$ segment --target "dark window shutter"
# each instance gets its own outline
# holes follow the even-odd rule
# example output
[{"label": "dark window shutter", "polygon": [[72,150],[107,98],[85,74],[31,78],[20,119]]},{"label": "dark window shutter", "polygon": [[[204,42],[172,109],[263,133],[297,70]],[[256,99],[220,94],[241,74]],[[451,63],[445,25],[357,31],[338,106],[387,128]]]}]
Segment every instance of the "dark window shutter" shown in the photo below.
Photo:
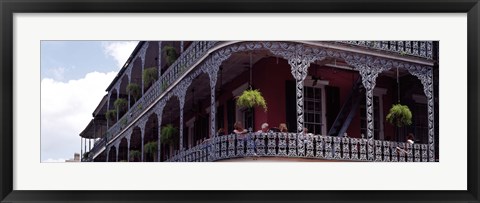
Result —
[{"label": "dark window shutter", "polygon": [[228,129],[227,134],[229,134],[233,132],[233,126],[235,122],[235,101],[233,98],[227,101],[227,119]]},{"label": "dark window shutter", "polygon": [[297,127],[297,123],[296,118],[297,120],[296,109],[296,82],[292,80],[288,80],[287,79],[285,88],[286,94],[286,106],[285,104],[286,110],[286,121],[285,121],[290,132],[296,132]]},{"label": "dark window shutter", "polygon": [[338,87],[332,86],[325,86],[326,100],[326,107],[327,127],[327,132],[329,131],[332,126],[340,110],[340,90]]}]

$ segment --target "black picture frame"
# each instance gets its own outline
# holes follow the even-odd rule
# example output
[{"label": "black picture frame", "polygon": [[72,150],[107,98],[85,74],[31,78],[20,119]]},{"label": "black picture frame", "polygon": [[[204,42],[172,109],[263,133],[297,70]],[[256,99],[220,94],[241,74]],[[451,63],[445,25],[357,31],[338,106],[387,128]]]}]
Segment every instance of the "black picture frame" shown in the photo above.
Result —
[{"label": "black picture frame", "polygon": [[[136,202],[168,202],[172,201],[181,202],[263,202],[272,201],[295,202],[308,201],[317,202],[362,201],[384,201],[417,202],[422,201],[479,202],[479,149],[480,143],[478,138],[479,92],[479,35],[479,21],[480,5],[478,0],[429,0],[407,1],[389,0],[385,1],[365,0],[340,0],[336,1],[322,0],[259,0],[255,1],[239,0],[226,1],[222,0],[162,0],[158,1],[148,0],[137,1],[133,0],[94,0],[90,1],[44,0],[0,0],[1,20],[1,52],[0,93],[1,97],[0,118],[0,202],[50,202],[57,201],[64,202],[68,201],[85,202],[117,202],[121,201]],[[464,191],[23,191],[13,190],[13,114],[12,110],[14,105],[13,94],[13,14],[18,13],[119,13],[166,12],[170,13],[205,12],[238,12],[242,13],[261,12],[277,12],[300,13],[313,12],[396,13],[400,12],[405,13],[425,12],[430,13],[467,13],[468,35],[468,170],[468,189]]]}]

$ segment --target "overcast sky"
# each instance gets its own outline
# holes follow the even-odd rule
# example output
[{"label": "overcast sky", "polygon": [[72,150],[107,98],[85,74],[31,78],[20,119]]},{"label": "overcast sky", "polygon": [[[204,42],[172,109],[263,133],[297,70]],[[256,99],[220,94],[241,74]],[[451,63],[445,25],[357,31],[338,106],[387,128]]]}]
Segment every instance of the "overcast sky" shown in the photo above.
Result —
[{"label": "overcast sky", "polygon": [[137,41],[41,41],[41,158],[42,162],[62,162],[67,159],[73,158],[74,153],[80,153],[80,132],[85,128],[92,118],[92,113],[106,93],[106,89],[130,55],[138,43]]}]

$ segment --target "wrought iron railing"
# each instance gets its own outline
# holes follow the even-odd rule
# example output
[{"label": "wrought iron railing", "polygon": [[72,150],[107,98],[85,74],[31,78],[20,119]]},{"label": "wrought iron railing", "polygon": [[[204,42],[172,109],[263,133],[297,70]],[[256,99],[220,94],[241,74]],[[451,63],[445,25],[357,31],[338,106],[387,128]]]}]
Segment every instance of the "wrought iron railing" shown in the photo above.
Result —
[{"label": "wrought iron railing", "polygon": [[208,162],[236,158],[252,157],[256,156],[263,157],[279,157],[302,158],[329,160],[352,161],[400,162],[428,162],[428,144],[414,144],[388,141],[374,140],[374,160],[368,160],[367,156],[367,139],[313,135],[306,135],[294,133],[250,133],[242,136],[233,134],[215,137],[187,150],[181,151],[170,158],[166,162]]},{"label": "wrought iron railing", "polygon": [[138,100],[118,121],[107,130],[106,136],[102,139],[102,143],[96,144],[92,150],[93,154],[99,150],[109,140],[113,139],[117,135],[143,112],[145,108],[153,103],[155,99],[156,99],[182,75],[188,70],[192,68],[195,63],[201,58],[205,56],[211,48],[217,44],[217,41],[194,41],[162,75],[144,94],[143,97]]},{"label": "wrought iron railing", "polygon": [[[187,71],[194,67],[191,65],[193,65],[206,55],[211,48],[220,43],[220,41],[194,41],[162,75],[144,94],[118,121],[107,130],[106,136],[102,138],[101,143],[96,144],[92,150],[93,154],[94,154],[103,147],[105,143],[112,139],[116,136],[136,118],[164,92],[168,88],[176,81]],[[358,46],[385,51],[394,52],[400,55],[408,55],[432,59],[432,41],[342,41],[332,43],[340,43],[354,46]]]},{"label": "wrought iron railing", "polygon": [[433,55],[433,41],[339,41],[338,43],[353,45],[358,46],[379,50],[396,53],[400,55],[406,55],[418,57],[428,59],[432,59]]}]

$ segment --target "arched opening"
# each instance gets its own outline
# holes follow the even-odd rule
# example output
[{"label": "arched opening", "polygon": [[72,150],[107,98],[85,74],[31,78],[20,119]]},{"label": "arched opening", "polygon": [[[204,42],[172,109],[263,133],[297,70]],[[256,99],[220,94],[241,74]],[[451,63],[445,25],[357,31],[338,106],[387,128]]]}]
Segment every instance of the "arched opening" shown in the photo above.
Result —
[{"label": "arched opening", "polygon": [[[140,57],[138,57],[134,60],[132,68],[131,73],[130,83],[137,85],[140,89],[139,99],[140,98],[143,96],[141,89],[142,87],[142,62]],[[132,99],[130,101],[130,107],[134,105],[135,101],[139,101],[138,100]]]},{"label": "arched opening", "polygon": [[117,98],[117,91],[116,89],[112,89],[111,92],[109,99],[109,102],[108,109],[105,116],[106,116],[106,118],[110,127],[114,125],[117,121],[117,112],[114,104]]},{"label": "arched opening", "polygon": [[[154,41],[150,42],[149,41],[148,47],[145,54],[145,61],[144,72],[142,73],[144,82],[144,92],[145,92],[151,87],[152,87],[153,83],[158,80],[159,62],[159,58],[158,60],[159,54],[158,43]],[[146,75],[148,79],[145,78]]]},{"label": "arched opening", "polygon": [[161,161],[164,161],[170,158],[175,154],[176,154],[179,149],[179,132],[180,134],[179,127],[179,101],[177,97],[173,96],[166,102],[163,112],[162,116],[161,135]]},{"label": "arched opening", "polygon": [[118,161],[116,159],[117,151],[116,153],[116,148],[115,146],[111,146],[108,154],[108,162],[114,162]]},{"label": "arched opening", "polygon": [[129,155],[130,153],[129,161],[132,162],[139,162],[143,161],[141,159],[141,129],[137,126],[133,129],[130,141],[130,150]]},{"label": "arched opening", "polygon": [[121,139],[119,146],[119,150],[118,161],[121,162],[127,162],[128,160],[128,144],[127,137],[126,139],[125,137]]},{"label": "arched opening", "polygon": [[157,146],[159,132],[158,131],[158,119],[156,114],[152,113],[148,118],[148,120],[145,126],[144,143],[143,142],[144,148],[144,161],[147,162],[153,162],[157,161]]}]

